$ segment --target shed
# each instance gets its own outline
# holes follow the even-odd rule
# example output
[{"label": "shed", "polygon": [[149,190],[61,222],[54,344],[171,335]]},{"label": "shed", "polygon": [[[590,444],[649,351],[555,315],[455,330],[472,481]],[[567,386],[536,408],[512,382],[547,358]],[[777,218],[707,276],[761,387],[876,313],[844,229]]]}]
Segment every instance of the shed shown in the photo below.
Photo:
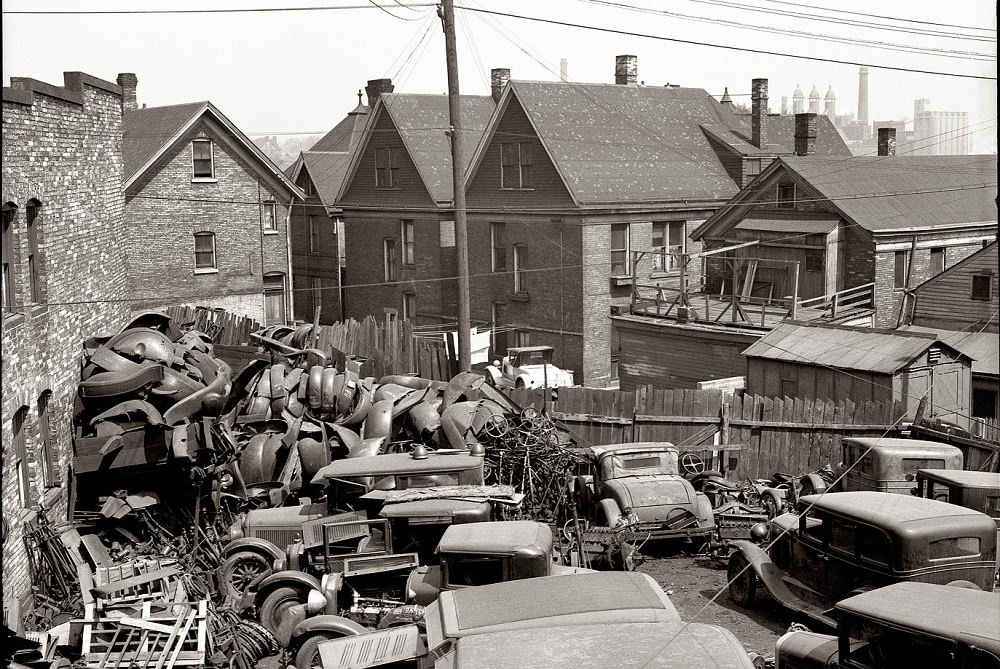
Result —
[{"label": "shed", "polygon": [[920,399],[926,397],[927,415],[967,426],[971,397],[971,358],[938,338],[934,334],[785,321],[743,352],[747,360],[747,393],[772,397],[780,397],[884,402],[899,401],[906,406],[906,420],[913,420]]}]

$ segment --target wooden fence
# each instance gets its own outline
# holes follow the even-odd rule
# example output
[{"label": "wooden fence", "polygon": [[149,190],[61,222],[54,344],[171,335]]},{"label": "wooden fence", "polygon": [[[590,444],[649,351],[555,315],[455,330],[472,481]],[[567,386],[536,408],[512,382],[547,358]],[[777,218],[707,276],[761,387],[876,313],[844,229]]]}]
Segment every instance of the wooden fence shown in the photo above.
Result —
[{"label": "wooden fence", "polygon": [[[887,403],[766,398],[758,396],[728,394],[707,390],[660,390],[643,387],[634,392],[580,388],[559,388],[555,399],[546,403],[550,415],[568,427],[582,445],[610,444],[637,441],[668,441],[680,447],[682,451],[699,453],[713,468],[723,469],[731,477],[768,477],[775,472],[802,473],[840,462],[840,442],[844,437],[899,436],[898,418],[906,413],[902,403]],[[544,395],[540,389],[512,391],[512,398],[521,404],[542,407]]]}]

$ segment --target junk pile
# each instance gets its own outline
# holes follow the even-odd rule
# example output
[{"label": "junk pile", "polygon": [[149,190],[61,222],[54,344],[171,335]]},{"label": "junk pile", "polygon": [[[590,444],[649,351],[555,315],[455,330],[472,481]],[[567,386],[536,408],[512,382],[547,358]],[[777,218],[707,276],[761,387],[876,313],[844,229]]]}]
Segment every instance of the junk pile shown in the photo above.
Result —
[{"label": "junk pile", "polygon": [[69,475],[68,523],[51,523],[45,509],[37,510],[24,528],[35,607],[21,620],[33,644],[25,651],[35,667],[71,662],[88,667],[251,666],[277,649],[274,636],[228,596],[220,581],[221,563],[232,531],[249,510],[309,503],[326,492],[313,480],[318,470],[335,460],[426,449],[450,453],[484,447],[487,483],[512,488],[527,500],[513,516],[548,521],[557,517],[565,478],[580,463],[569,435],[536,410],[522,408],[478,374],[462,373],[445,383],[408,375],[360,379],[358,361],[334,349],[318,350],[312,326],[267,328],[250,337],[271,360],[251,360],[235,377],[227,363],[214,355],[212,339],[205,333],[180,327],[162,312],[141,312],[114,335],[87,339],[74,416],[74,455]]}]

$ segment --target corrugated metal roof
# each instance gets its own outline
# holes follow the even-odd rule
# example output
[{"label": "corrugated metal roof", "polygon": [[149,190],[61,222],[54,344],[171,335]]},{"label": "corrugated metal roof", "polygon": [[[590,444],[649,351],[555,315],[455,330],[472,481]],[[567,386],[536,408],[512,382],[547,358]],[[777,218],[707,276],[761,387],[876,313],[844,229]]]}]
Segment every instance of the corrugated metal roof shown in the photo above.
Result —
[{"label": "corrugated metal roof", "polygon": [[821,326],[787,322],[781,324],[743,352],[744,356],[796,363],[811,364],[827,367],[891,374],[905,367],[927,349],[938,341],[935,336],[903,332],[832,326]]},{"label": "corrugated metal roof", "polygon": [[324,205],[328,207],[334,206],[340,188],[347,171],[351,156],[350,152],[326,152],[308,151],[302,153],[302,158],[319,196]]},{"label": "corrugated metal roof", "polygon": [[806,218],[801,217],[793,218],[744,218],[736,227],[737,229],[779,232],[790,232],[806,234],[825,234],[837,227],[840,221],[839,217],[826,216],[819,218],[812,217]]},{"label": "corrugated metal roof", "polygon": [[126,181],[131,177],[184,127],[197,113],[206,108],[209,103],[204,101],[182,104],[129,110],[124,113],[122,123],[124,175]]},{"label": "corrugated metal roof", "polygon": [[995,155],[965,155],[961,156],[862,156],[842,159],[789,157],[781,159],[787,167],[832,201],[852,222],[874,232],[978,222],[997,222],[997,160]]},{"label": "corrugated metal roof", "polygon": [[[450,140],[445,133],[449,124],[448,95],[382,94],[381,98],[432,198],[438,202],[451,202],[453,195]],[[495,102],[491,96],[462,95],[460,99],[461,111],[463,158],[468,164],[495,108]]]}]

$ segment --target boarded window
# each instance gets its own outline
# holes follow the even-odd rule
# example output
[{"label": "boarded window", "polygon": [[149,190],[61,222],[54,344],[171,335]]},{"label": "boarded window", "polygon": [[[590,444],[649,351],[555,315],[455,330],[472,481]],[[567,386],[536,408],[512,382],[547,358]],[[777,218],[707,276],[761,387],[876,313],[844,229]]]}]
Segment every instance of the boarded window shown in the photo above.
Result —
[{"label": "boarded window", "polygon": [[200,139],[192,141],[192,151],[193,161],[192,172],[194,178],[214,178],[214,160],[213,141],[206,139]]},{"label": "boarded window", "polygon": [[215,237],[214,233],[208,232],[199,232],[194,234],[195,248],[196,269],[209,269],[216,268],[216,256]]}]

